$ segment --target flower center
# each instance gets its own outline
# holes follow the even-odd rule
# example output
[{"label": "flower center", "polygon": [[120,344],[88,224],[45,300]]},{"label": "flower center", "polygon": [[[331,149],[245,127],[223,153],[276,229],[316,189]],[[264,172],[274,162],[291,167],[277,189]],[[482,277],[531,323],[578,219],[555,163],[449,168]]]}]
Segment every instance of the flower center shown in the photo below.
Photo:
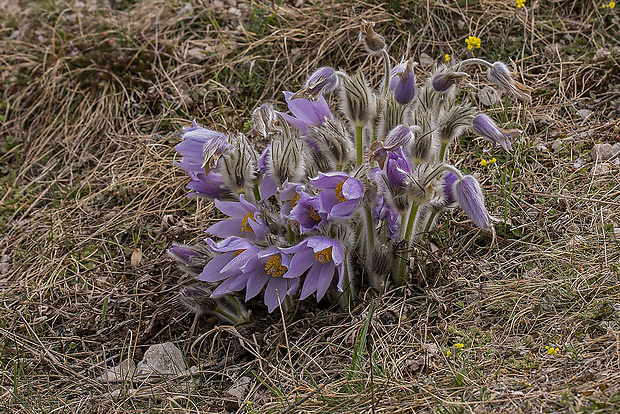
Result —
[{"label": "flower center", "polygon": [[253,233],[253,229],[252,228],[249,224],[249,220],[257,221],[254,218],[254,213],[247,213],[243,218],[241,224],[241,231],[244,232]]},{"label": "flower center", "polygon": [[288,271],[287,267],[282,265],[282,259],[281,254],[275,254],[268,259],[266,263],[265,268],[268,274],[274,277],[280,277]]},{"label": "flower center", "polygon": [[342,188],[346,180],[341,182],[335,187],[335,193],[337,198],[339,202],[343,202],[348,200],[347,199],[343,194]]},{"label": "flower center", "polygon": [[313,206],[310,206],[310,214],[311,218],[318,222],[321,222],[322,220],[320,216],[317,213]]},{"label": "flower center", "polygon": [[315,253],[316,260],[321,263],[326,263],[332,260],[332,252],[333,246],[331,246],[327,248]]},{"label": "flower center", "polygon": [[233,258],[238,256],[246,250],[247,249],[239,249],[241,250],[236,250],[233,255]]},{"label": "flower center", "polygon": [[297,205],[300,198],[300,194],[296,194],[291,200],[291,208],[295,207]]}]

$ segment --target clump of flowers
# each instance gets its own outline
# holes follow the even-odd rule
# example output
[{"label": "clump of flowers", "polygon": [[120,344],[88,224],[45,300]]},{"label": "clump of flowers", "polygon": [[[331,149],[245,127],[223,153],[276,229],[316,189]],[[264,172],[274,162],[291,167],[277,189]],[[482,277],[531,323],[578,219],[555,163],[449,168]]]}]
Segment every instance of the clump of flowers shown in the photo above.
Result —
[{"label": "clump of flowers", "polygon": [[526,2],[526,0],[516,0],[516,4],[517,8],[520,8],[524,6]]},{"label": "clump of flowers", "polygon": [[609,1],[611,2],[602,5],[602,8],[608,8],[612,9],[615,8],[616,3],[613,1]]},{"label": "clump of flowers", "polygon": [[[213,298],[228,297],[227,301],[213,302],[211,311],[235,323],[247,319],[248,313],[241,309],[240,294],[245,302],[260,295],[269,312],[290,306],[293,299],[326,298],[346,306],[356,300],[359,286],[369,284],[378,291],[407,283],[409,270],[406,247],[430,231],[441,212],[460,206],[475,225],[494,235],[492,219],[486,209],[483,192],[476,178],[462,172],[449,162],[450,146],[468,129],[506,151],[512,150],[511,140],[519,131],[502,128],[456,92],[469,77],[466,70],[474,65],[486,67],[488,81],[521,100],[528,100],[527,89],[516,81],[502,62],[491,63],[477,58],[460,61],[448,58],[423,83],[416,77],[414,60],[406,55],[393,67],[383,37],[374,31],[374,22],[362,21],[359,36],[369,53],[383,60],[384,79],[377,88],[371,86],[362,72],[350,74],[324,66],[313,72],[299,91],[283,93],[289,112],[280,112],[269,102],[255,109],[252,116],[252,135],[269,143],[261,153],[245,134],[213,131],[195,124],[183,130],[183,140],[175,147],[182,157],[176,164],[190,175],[189,196],[210,199],[225,218],[205,230],[210,236],[203,247],[175,246],[168,252],[189,272],[208,285]],[[331,94],[340,102],[337,108],[331,107],[325,97]]]},{"label": "clump of flowers", "polygon": [[465,41],[469,50],[473,50],[474,48],[479,49],[481,46],[481,40],[479,37],[473,36],[469,36]]}]

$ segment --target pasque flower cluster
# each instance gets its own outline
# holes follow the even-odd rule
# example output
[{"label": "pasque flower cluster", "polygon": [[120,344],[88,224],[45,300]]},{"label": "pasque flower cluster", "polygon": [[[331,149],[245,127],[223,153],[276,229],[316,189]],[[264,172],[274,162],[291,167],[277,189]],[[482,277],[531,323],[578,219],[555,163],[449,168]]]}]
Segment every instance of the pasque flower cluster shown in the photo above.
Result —
[{"label": "pasque flower cluster", "polygon": [[[344,304],[354,301],[363,276],[377,290],[406,282],[409,268],[405,257],[396,253],[395,245],[405,246],[428,232],[441,212],[459,205],[476,226],[493,233],[493,228],[480,185],[474,176],[464,174],[448,162],[450,145],[467,130],[510,152],[512,147],[511,140],[519,131],[500,128],[488,115],[481,113],[466,99],[458,98],[457,91],[468,79],[467,69],[473,65],[486,67],[488,81],[519,99],[528,101],[527,88],[516,81],[503,62],[490,63],[478,58],[458,62],[454,59],[439,67],[421,84],[413,71],[417,65],[410,56],[393,66],[382,36],[376,33],[372,22],[362,21],[360,38],[369,52],[383,60],[384,79],[376,89],[370,86],[362,72],[351,74],[325,66],[314,71],[298,92],[283,92],[289,111],[280,112],[268,102],[253,111],[251,135],[269,143],[261,153],[244,134],[217,132],[194,124],[184,130],[183,140],[175,148],[182,157],[176,164],[190,175],[189,196],[213,200],[216,208],[226,217],[207,228],[206,246],[173,246],[168,252],[201,280],[210,283],[209,296],[228,299],[226,318],[235,322],[235,309],[240,309],[239,295],[246,301],[261,295],[270,313],[280,306],[289,306],[293,298],[305,299],[313,295],[318,302],[325,297]],[[328,100],[340,104],[330,107]]]}]

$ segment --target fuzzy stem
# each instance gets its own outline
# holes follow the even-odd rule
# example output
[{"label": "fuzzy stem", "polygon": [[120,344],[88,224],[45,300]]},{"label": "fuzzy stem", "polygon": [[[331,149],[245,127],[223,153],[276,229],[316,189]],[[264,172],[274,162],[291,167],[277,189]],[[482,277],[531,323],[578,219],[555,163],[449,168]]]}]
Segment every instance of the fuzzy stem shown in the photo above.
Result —
[{"label": "fuzzy stem", "polygon": [[439,162],[444,162],[447,155],[447,151],[449,142],[446,142],[442,141],[441,144],[439,158]]},{"label": "fuzzy stem", "polygon": [[383,97],[387,96],[389,90],[390,76],[391,69],[390,60],[388,53],[384,50],[382,52],[385,74]]},{"label": "fuzzy stem", "polygon": [[457,69],[458,70],[460,70],[463,66],[463,68],[468,66],[475,65],[475,64],[484,66],[488,68],[492,68],[493,66],[492,64],[485,60],[478,58],[471,58],[463,61],[458,64]]},{"label": "fuzzy stem", "polygon": [[357,166],[361,165],[363,161],[363,126],[356,126],[356,138],[357,162]]}]

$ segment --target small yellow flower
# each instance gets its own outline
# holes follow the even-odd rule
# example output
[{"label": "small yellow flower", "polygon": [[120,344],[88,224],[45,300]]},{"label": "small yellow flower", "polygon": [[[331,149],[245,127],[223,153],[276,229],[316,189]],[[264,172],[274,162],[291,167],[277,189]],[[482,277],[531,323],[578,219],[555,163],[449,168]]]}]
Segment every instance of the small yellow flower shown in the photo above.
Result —
[{"label": "small yellow flower", "polygon": [[516,0],[516,4],[517,8],[520,8],[524,6],[526,1],[527,0]]},{"label": "small yellow flower", "polygon": [[452,58],[451,57],[449,54],[445,54],[444,59],[445,57],[445,62],[450,62]]},{"label": "small yellow flower", "polygon": [[613,1],[608,2],[610,3],[604,4],[603,3],[602,8],[615,8],[615,2]]},{"label": "small yellow flower", "polygon": [[546,346],[548,356],[549,355],[555,355],[559,353],[559,348],[555,347],[552,347]]},{"label": "small yellow flower", "polygon": [[464,348],[464,344],[459,342],[459,343],[454,344],[454,347],[458,349],[462,349]]},{"label": "small yellow flower", "polygon": [[469,50],[471,50],[475,48],[477,49],[481,47],[481,39],[475,36],[469,36],[465,41]]},{"label": "small yellow flower", "polygon": [[497,162],[497,160],[495,157],[489,160],[481,159],[480,164],[481,166],[486,167],[491,165]]},{"label": "small yellow flower", "polygon": [[446,353],[446,356],[449,357],[452,355],[452,352],[449,348]]}]

